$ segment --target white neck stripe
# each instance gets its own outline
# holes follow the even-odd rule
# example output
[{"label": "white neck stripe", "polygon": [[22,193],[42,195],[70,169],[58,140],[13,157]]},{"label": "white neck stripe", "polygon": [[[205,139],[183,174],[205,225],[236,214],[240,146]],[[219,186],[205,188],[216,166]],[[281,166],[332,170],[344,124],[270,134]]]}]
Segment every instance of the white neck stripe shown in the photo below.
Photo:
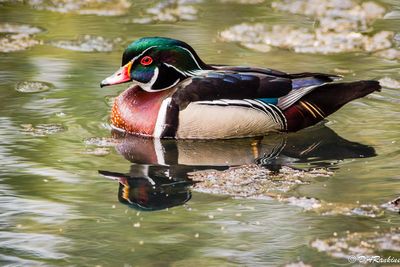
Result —
[{"label": "white neck stripe", "polygon": [[186,48],[182,47],[183,46],[177,46],[188,52],[191,56],[194,61],[200,70],[202,70],[202,69],[194,56],[191,51]]},{"label": "white neck stripe", "polygon": [[141,53],[135,57],[131,60],[133,62],[137,59],[141,57],[143,55],[149,50],[153,48],[157,47],[159,46],[153,46],[149,47],[146,49]]},{"label": "white neck stripe", "polygon": [[178,72],[182,74],[183,76],[187,76],[184,72],[180,70],[176,67],[172,65],[167,63],[162,63],[165,65],[174,69]]}]

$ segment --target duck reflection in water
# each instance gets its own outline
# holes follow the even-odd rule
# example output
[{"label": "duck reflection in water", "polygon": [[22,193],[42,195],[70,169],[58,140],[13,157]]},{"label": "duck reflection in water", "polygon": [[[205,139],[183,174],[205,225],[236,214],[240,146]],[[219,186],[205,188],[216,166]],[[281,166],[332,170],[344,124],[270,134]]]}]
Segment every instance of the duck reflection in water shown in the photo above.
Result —
[{"label": "duck reflection in water", "polygon": [[113,132],[113,136],[118,139],[117,151],[132,163],[129,174],[106,171],[98,171],[102,175],[115,180],[119,182],[118,198],[121,203],[126,204],[133,208],[141,210],[159,210],[183,204],[191,198],[190,186],[194,183],[188,178],[188,173],[205,169],[224,170],[232,166],[251,164],[258,164],[272,171],[278,171],[283,166],[290,166],[295,163],[307,163],[314,167],[324,167],[335,168],[336,163],[340,160],[355,158],[371,157],[376,156],[375,151],[372,147],[358,143],[349,141],[339,136],[332,130],[324,126],[317,126],[297,133],[269,135],[263,138],[255,138],[224,140],[165,140],[145,138]]},{"label": "duck reflection in water", "polygon": [[118,200],[122,203],[136,209],[146,211],[159,210],[183,204],[191,199],[191,193],[188,187],[193,184],[189,179],[173,178],[168,175],[169,171],[167,166],[135,165],[131,166],[130,174],[126,175],[119,173],[104,171],[99,171],[99,173],[112,179],[118,180],[119,184],[118,195]]}]

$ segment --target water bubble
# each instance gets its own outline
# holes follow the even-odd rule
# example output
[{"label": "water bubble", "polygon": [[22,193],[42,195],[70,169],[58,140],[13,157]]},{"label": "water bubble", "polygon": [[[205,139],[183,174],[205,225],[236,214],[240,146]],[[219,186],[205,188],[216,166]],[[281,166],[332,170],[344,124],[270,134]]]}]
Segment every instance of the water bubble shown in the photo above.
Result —
[{"label": "water bubble", "polygon": [[20,130],[24,133],[29,134],[35,136],[45,136],[58,133],[66,130],[65,129],[61,124],[37,124],[35,127],[31,124],[21,124],[22,130]]},{"label": "water bubble", "polygon": [[256,165],[249,165],[247,166],[237,167],[222,171],[205,171],[193,172],[189,174],[191,179],[197,182],[194,186],[194,190],[201,192],[220,194],[230,195],[234,197],[253,198],[270,198],[271,191],[287,192],[296,186],[303,184],[309,184],[309,180],[316,177],[328,177],[334,174],[330,171],[325,169],[314,169],[307,171],[298,170],[284,166],[276,174],[267,169]]},{"label": "water bubble", "polygon": [[88,145],[92,145],[102,147],[112,147],[118,144],[119,142],[117,139],[105,137],[93,137],[85,140],[84,141],[85,144]]},{"label": "water bubble", "polygon": [[55,87],[54,86],[54,85],[50,83],[46,82],[38,81],[24,81],[22,82],[18,82],[15,86],[15,90],[22,93],[34,93],[47,91]]},{"label": "water bubble", "polygon": [[63,117],[67,115],[63,112],[59,112],[57,113],[56,114],[57,117]]},{"label": "water bubble", "polygon": [[32,37],[32,35],[43,31],[39,28],[28,25],[20,24],[16,24],[4,23],[0,25],[0,33],[4,33],[6,35],[0,37],[0,52],[8,53],[9,52],[21,51],[38,44],[42,42],[37,40]]},{"label": "water bubble", "polygon": [[26,3],[36,9],[41,10],[47,10],[55,12],[63,13],[67,13],[88,14],[102,16],[113,16],[122,15],[128,12],[131,5],[130,1],[126,0],[112,0],[110,1],[98,0],[83,1],[77,0],[49,1],[41,0],[27,0]]},{"label": "water bubble", "polygon": [[392,78],[388,77],[384,77],[384,78],[379,79],[379,82],[382,87],[393,89],[400,89],[400,82]]},{"label": "water bubble", "polygon": [[311,267],[313,266],[303,263],[305,262],[299,261],[301,262],[296,262],[287,264],[283,267]]},{"label": "water bubble", "polygon": [[75,40],[63,40],[50,42],[53,46],[68,50],[84,52],[108,52],[112,51],[114,47],[118,40],[112,40],[99,36],[85,35]]},{"label": "water bubble", "polygon": [[374,55],[385,59],[391,60],[395,60],[400,59],[400,50],[395,48],[391,48],[387,49],[374,53]]},{"label": "water bubble", "polygon": [[394,33],[389,31],[379,31],[373,34],[369,34],[372,28],[373,22],[383,17],[385,10],[382,6],[373,2],[365,2],[361,3],[353,0],[339,1],[332,0],[312,1],[296,0],[290,1],[278,0],[271,3],[272,8],[277,11],[303,15],[309,17],[313,17],[315,21],[313,28],[300,27],[291,25],[274,25],[259,23],[244,23],[233,26],[221,32],[220,37],[223,41],[232,42],[236,42],[250,49],[260,52],[269,52],[270,46],[293,50],[298,53],[306,53],[329,54],[348,52],[363,51],[372,53],[392,48]]},{"label": "water bubble", "polygon": [[0,24],[0,32],[3,33],[17,33],[26,34],[30,35],[38,33],[43,31],[43,30],[37,27],[32,26],[23,24],[18,24],[2,23],[4,24]]},{"label": "water bubble", "polygon": [[230,3],[245,4],[249,4],[253,5],[256,4],[260,4],[264,2],[266,0],[220,0],[220,2],[225,3]]},{"label": "water bubble", "polygon": [[83,152],[81,153],[84,154],[99,156],[104,156],[109,154],[110,153],[110,149],[106,147],[99,147],[97,148],[91,149],[87,149]]},{"label": "water bubble", "polygon": [[[188,5],[188,1],[176,0],[169,0],[167,1],[163,1],[146,10],[147,16],[140,18],[135,18],[131,20],[125,20],[126,23],[131,23],[129,22],[140,24],[147,24],[157,22],[168,22],[185,21],[189,21],[196,20],[198,11],[194,6]],[[196,3],[201,1],[191,1],[189,2]]]},{"label": "water bubble", "polygon": [[256,43],[244,42],[239,43],[246,48],[259,52],[264,52],[262,53],[270,52],[272,49],[271,45],[265,44]]},{"label": "water bubble", "polygon": [[400,47],[400,33],[396,33],[393,38],[394,42],[396,43],[397,47]]},{"label": "water bubble", "polygon": [[355,251],[360,255],[367,256],[377,255],[377,252],[387,251],[400,251],[400,228],[390,228],[392,229],[382,232],[372,232],[350,233],[346,233],[346,235],[342,237],[335,236],[327,239],[317,239],[312,242],[311,246],[320,252],[324,252],[333,257],[338,258],[346,258],[352,255],[354,255]]},{"label": "water bubble", "polygon": [[389,20],[389,19],[393,19],[397,20],[400,19],[400,11],[398,10],[394,10],[396,11],[392,11],[386,14],[385,15],[383,18]]},{"label": "water bubble", "polygon": [[354,71],[350,69],[342,68],[334,68],[334,70],[332,70],[336,73],[341,74],[350,74],[354,73]]}]

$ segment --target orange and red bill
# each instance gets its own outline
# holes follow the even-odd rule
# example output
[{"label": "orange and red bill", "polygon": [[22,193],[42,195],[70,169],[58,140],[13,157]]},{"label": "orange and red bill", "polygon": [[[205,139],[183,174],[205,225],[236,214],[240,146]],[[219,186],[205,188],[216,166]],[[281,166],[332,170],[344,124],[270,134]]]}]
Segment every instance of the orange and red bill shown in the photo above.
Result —
[{"label": "orange and red bill", "polygon": [[112,75],[103,80],[100,84],[100,87],[108,86],[112,85],[119,84],[131,81],[131,77],[130,72],[132,65],[132,60],[125,65],[123,66],[117,71]]}]

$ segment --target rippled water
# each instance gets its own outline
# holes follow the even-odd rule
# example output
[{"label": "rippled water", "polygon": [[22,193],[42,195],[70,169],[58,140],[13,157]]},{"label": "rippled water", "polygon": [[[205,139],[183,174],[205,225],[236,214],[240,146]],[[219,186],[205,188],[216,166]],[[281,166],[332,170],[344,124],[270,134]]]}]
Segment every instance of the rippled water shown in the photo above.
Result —
[{"label": "rippled water", "polygon": [[[274,48],[264,53],[220,40],[219,33],[236,24],[257,22],[311,27],[312,18],[273,11],[268,1],[255,5],[218,1],[195,1],[184,5],[181,17],[173,8],[155,16],[154,9],[147,11],[155,2],[135,1],[129,8],[126,1],[116,1],[116,10],[110,9],[110,4],[101,10],[84,5],[84,12],[73,12],[74,5],[50,8],[46,1],[16,3],[0,2],[0,24],[30,25],[1,32],[0,38],[14,34],[26,34],[13,40],[29,42],[29,47],[14,42],[17,51],[0,54],[0,265],[19,266],[238,266],[275,266],[302,261],[313,266],[348,264],[346,257],[355,254],[400,257],[399,218],[396,206],[383,205],[400,196],[399,173],[400,152],[399,89],[394,86],[349,104],[316,127],[291,134],[266,136],[261,140],[248,139],[225,141],[163,141],[121,136],[111,132],[108,122],[111,101],[125,86],[100,89],[99,82],[116,70],[120,63],[121,54],[126,44],[139,37],[161,35],[184,40],[192,45],[206,62],[239,65],[266,66],[291,72],[301,71],[340,72],[346,80],[391,78],[400,81],[400,61],[386,59],[362,52],[342,53],[332,55],[300,54],[284,49]],[[374,29],[398,32],[400,22],[396,12],[400,9],[398,1],[378,1],[392,14],[388,20],[378,19],[374,24]],[[309,168],[323,168],[324,172],[308,173]],[[49,87],[44,90],[36,83],[28,87],[30,80]],[[41,29],[25,32],[20,29]],[[26,90],[17,90],[22,83]]]}]

